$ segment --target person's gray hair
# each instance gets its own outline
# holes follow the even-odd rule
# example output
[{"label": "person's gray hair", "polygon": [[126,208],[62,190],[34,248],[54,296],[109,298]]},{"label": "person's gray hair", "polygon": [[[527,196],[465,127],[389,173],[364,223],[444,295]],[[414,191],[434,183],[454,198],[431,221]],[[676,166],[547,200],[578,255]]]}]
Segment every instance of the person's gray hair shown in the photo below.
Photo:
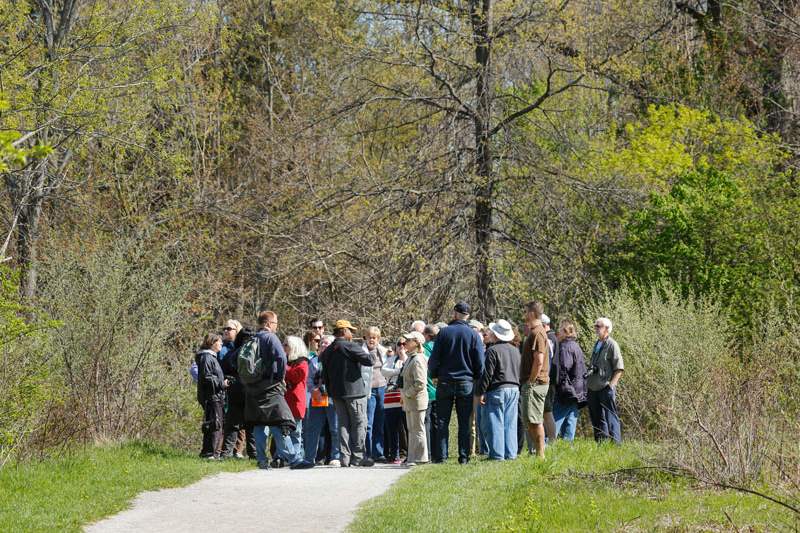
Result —
[{"label": "person's gray hair", "polygon": [[596,323],[600,323],[607,328],[609,333],[611,333],[613,326],[612,322],[609,318],[603,317],[601,317],[596,320]]},{"label": "person's gray hair", "polygon": [[448,326],[448,324],[444,322],[437,322],[435,325],[438,329],[440,331],[444,328]]},{"label": "person's gray hair", "polygon": [[413,331],[417,331],[422,332],[424,331],[426,327],[426,323],[424,321],[420,320],[415,320],[411,323],[410,330]]},{"label": "person's gray hair", "polygon": [[287,361],[293,361],[302,358],[308,358],[308,351],[302,339],[296,336],[286,336],[285,343],[287,350]]},{"label": "person's gray hair", "polygon": [[423,333],[432,337],[433,337],[437,336],[439,332],[439,328],[437,325],[433,324],[428,324],[430,325],[426,325]]}]

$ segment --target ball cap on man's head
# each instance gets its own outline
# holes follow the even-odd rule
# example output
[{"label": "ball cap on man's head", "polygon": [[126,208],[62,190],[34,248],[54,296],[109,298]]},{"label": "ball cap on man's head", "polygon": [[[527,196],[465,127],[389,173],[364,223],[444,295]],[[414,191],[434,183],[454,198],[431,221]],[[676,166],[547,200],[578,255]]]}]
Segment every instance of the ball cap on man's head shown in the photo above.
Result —
[{"label": "ball cap on man's head", "polygon": [[358,329],[354,327],[349,320],[337,320],[335,324],[335,329],[349,329],[354,332]]},{"label": "ball cap on man's head", "polygon": [[466,315],[470,314],[471,309],[470,308],[469,304],[468,304],[464,301],[459,301],[454,307],[454,311],[458,313]]}]

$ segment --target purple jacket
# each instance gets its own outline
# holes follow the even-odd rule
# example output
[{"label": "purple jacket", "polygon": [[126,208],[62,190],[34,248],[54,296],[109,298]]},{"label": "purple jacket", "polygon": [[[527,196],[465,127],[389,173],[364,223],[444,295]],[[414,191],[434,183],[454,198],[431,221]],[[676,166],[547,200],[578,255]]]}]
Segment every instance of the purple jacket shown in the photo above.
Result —
[{"label": "purple jacket", "polygon": [[560,342],[558,353],[555,363],[558,367],[557,372],[558,380],[556,384],[556,391],[557,399],[563,403],[571,403],[576,402],[582,405],[587,399],[587,389],[584,375],[586,371],[584,355],[579,345],[574,337],[569,337]]}]

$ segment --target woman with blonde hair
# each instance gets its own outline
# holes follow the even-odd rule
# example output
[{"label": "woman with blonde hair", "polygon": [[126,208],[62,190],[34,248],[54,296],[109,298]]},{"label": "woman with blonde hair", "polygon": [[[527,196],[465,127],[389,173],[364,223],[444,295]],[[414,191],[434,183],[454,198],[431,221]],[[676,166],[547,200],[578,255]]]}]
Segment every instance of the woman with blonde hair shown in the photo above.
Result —
[{"label": "woman with blonde hair", "polygon": [[296,336],[289,336],[284,340],[283,347],[287,357],[287,367],[284,379],[286,387],[284,397],[295,420],[295,430],[285,435],[280,426],[270,426],[270,431],[275,442],[277,450],[271,466],[278,467],[287,465],[294,466],[301,464],[304,458],[304,452],[302,440],[302,424],[306,409],[306,388],[308,372],[308,351],[305,344],[301,338]]},{"label": "woman with blonde hair", "polygon": [[408,448],[407,465],[412,466],[429,461],[425,425],[425,416],[428,405],[427,383],[428,367],[423,351],[424,337],[421,333],[415,331],[402,335],[406,340],[406,349],[408,357],[401,370],[402,384],[402,401],[408,427]]},{"label": "woman with blonde hair", "polygon": [[365,457],[370,457],[379,462],[385,462],[384,445],[384,398],[387,382],[381,370],[386,360],[386,348],[380,343],[381,337],[381,330],[375,326],[365,329],[363,348],[369,353],[373,363],[370,378],[368,385],[369,394],[367,406],[367,427],[365,447]]}]

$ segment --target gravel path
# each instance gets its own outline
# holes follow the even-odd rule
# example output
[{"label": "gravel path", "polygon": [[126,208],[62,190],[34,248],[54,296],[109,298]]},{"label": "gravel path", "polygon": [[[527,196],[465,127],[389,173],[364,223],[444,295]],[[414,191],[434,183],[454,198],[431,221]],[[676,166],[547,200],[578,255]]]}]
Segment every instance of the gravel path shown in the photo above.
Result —
[{"label": "gravel path", "polygon": [[[408,470],[395,465],[377,465],[371,468],[352,467],[348,468],[321,467],[300,471],[292,471],[287,468],[264,471],[256,470],[238,473],[225,473],[204,479],[188,487],[141,493],[134,502],[131,509],[86,527],[86,532],[185,532],[198,533],[225,530],[241,532],[328,532],[342,531],[352,519],[359,504],[384,492],[388,487]],[[314,502],[313,516],[307,512],[309,500]]]}]

